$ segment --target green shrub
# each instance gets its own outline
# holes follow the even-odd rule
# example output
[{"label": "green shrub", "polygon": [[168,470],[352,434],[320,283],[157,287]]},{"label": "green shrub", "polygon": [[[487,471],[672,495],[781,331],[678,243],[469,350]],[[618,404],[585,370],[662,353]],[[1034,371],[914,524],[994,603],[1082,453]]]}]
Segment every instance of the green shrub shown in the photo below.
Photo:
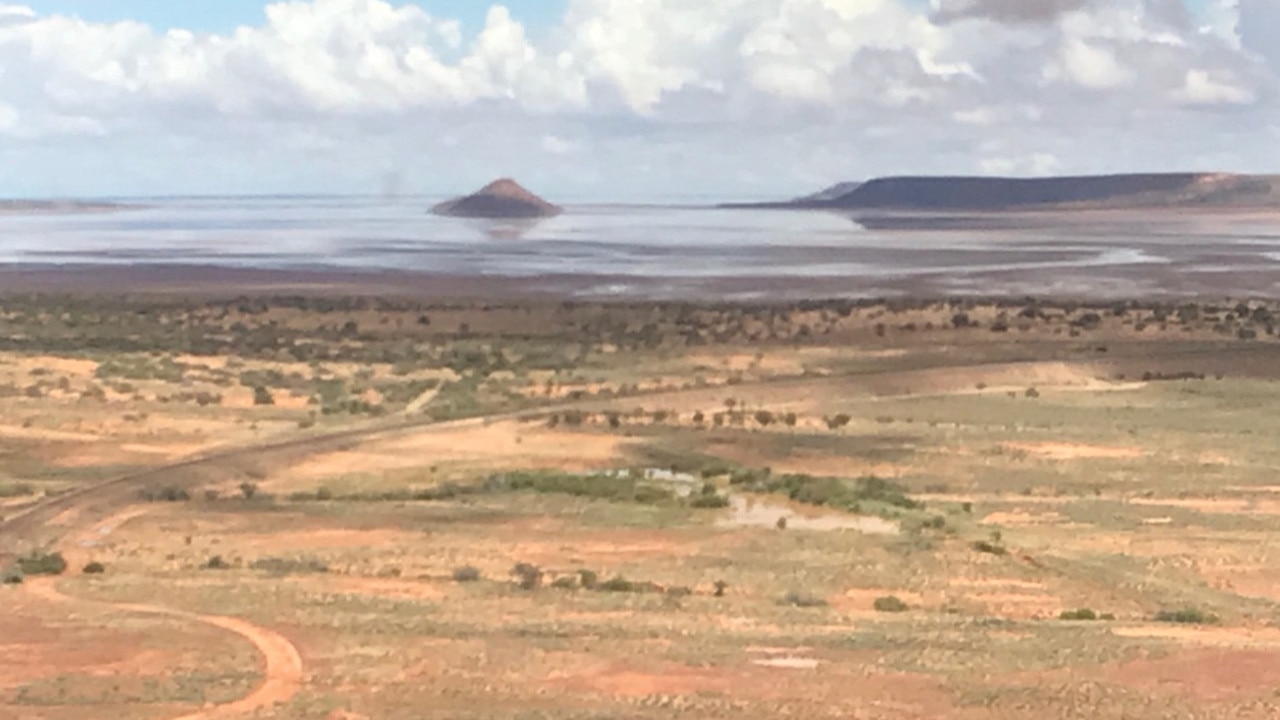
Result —
[{"label": "green shrub", "polygon": [[1004,546],[997,543],[984,540],[972,542],[971,548],[977,552],[989,554],[997,556],[1004,556],[1008,554],[1008,550]]},{"label": "green shrub", "polygon": [[622,577],[618,576],[599,584],[596,589],[605,592],[625,593],[638,592],[639,588],[637,584]]},{"label": "green shrub", "polygon": [[16,484],[0,484],[0,498],[13,498],[29,496],[35,494],[35,489],[32,485],[25,483],[18,483]]},{"label": "green shrub", "polygon": [[909,606],[899,598],[895,596],[888,596],[875,599],[873,605],[874,609],[878,612],[887,613],[902,613],[909,610]]},{"label": "green shrub", "polygon": [[34,576],[41,575],[54,576],[63,574],[67,568],[67,562],[59,552],[45,553],[33,552],[17,561],[18,568],[23,576]]},{"label": "green shrub", "polygon": [[780,601],[781,605],[803,608],[811,608],[824,607],[828,604],[826,600],[819,597],[793,591],[785,594]]},{"label": "green shrub", "polygon": [[578,573],[580,584],[584,589],[595,589],[598,584],[598,575],[593,571],[584,569],[579,571]]},{"label": "green shrub", "polygon": [[905,509],[919,509],[922,505],[906,496],[906,488],[891,481],[875,477],[864,477],[852,482],[832,477],[818,477],[800,474],[774,475],[766,469],[762,471],[737,471],[731,477],[731,483],[753,492],[785,494],[794,501],[810,505],[831,507],[852,512],[860,512],[864,502],[875,502]]},{"label": "green shrub", "polygon": [[15,571],[11,571],[0,577],[0,584],[9,585],[18,585],[24,583],[24,576],[19,572]]},{"label": "green shrub", "polygon": [[254,404],[257,406],[273,406],[275,402],[274,398],[269,389],[260,385],[253,388],[254,398]]},{"label": "green shrub", "polygon": [[731,504],[729,498],[719,495],[699,495],[690,502],[690,506],[696,509],[720,509],[728,507]]},{"label": "green shrub", "polygon": [[452,580],[459,583],[469,583],[479,581],[482,577],[481,573],[477,568],[470,566],[464,566],[455,569],[452,573]]},{"label": "green shrub", "polygon": [[515,577],[520,588],[526,590],[533,590],[537,589],[541,586],[543,578],[543,573],[541,569],[529,563],[519,563],[512,569],[511,574]]},{"label": "green shrub", "polygon": [[231,565],[224,560],[222,556],[216,555],[208,559],[204,566],[206,569],[221,570],[230,569]]},{"label": "green shrub", "polygon": [[676,500],[671,488],[650,484],[629,475],[602,474],[598,475],[578,475],[562,473],[530,473],[511,473],[491,478],[485,487],[491,491],[532,492],[542,494],[561,494],[575,497],[644,504],[663,504]]},{"label": "green shrub", "polygon": [[251,500],[258,494],[258,484],[251,482],[244,482],[239,486],[242,496],[247,500]]},{"label": "green shrub", "polygon": [[102,563],[94,561],[84,566],[82,573],[88,575],[101,574],[105,573],[106,568]]},{"label": "green shrub", "polygon": [[714,584],[714,596],[719,598],[725,596],[729,585],[728,583],[722,580],[717,580]]},{"label": "green shrub", "polygon": [[849,425],[852,419],[848,414],[839,414],[832,417],[824,418],[829,429],[834,431]]},{"label": "green shrub", "polygon": [[146,502],[185,502],[190,500],[190,495],[187,490],[174,486],[166,486],[162,488],[149,488],[145,489],[140,492],[140,498]]},{"label": "green shrub", "polygon": [[306,558],[302,559],[268,557],[256,560],[249,565],[251,569],[266,572],[277,575],[296,574],[321,574],[329,572],[329,568],[327,564],[319,560]]},{"label": "green shrub", "polygon": [[574,590],[578,588],[578,578],[575,576],[564,576],[557,579],[551,583],[551,588],[566,590]]},{"label": "green shrub", "polygon": [[1099,619],[1098,613],[1090,609],[1079,609],[1077,610],[1063,611],[1059,617],[1060,620],[1069,621],[1095,621]]},{"label": "green shrub", "polygon": [[1186,608],[1178,610],[1158,612],[1155,618],[1157,622],[1181,624],[1215,624],[1219,622],[1219,618],[1215,615],[1193,608]]}]

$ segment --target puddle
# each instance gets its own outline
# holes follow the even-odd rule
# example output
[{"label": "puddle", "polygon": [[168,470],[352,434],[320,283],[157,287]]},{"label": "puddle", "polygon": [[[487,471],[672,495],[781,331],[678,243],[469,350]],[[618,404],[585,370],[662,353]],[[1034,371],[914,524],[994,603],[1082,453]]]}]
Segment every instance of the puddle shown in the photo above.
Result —
[{"label": "puddle", "polygon": [[821,664],[819,660],[811,658],[795,657],[781,657],[756,660],[752,661],[754,665],[765,667],[783,669],[810,670],[816,669]]},{"label": "puddle", "polygon": [[625,477],[636,474],[646,481],[659,482],[670,484],[678,497],[686,498],[702,488],[704,481],[692,474],[676,472],[666,469],[651,468],[642,470],[609,470],[599,474],[614,477]]},{"label": "puddle", "polygon": [[788,506],[754,497],[732,496],[730,500],[729,515],[716,522],[718,527],[753,527],[776,528],[780,518],[786,518],[787,530],[834,531],[851,530],[867,534],[882,535],[896,535],[900,533],[899,523],[876,517],[860,516],[836,513],[801,514]]}]

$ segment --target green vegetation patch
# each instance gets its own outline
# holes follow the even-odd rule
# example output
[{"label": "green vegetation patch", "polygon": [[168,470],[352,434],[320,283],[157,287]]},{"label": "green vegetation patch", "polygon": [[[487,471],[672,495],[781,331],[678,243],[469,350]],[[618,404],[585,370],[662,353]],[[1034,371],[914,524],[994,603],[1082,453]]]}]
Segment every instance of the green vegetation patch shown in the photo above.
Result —
[{"label": "green vegetation patch", "polygon": [[871,476],[860,478],[854,481],[831,477],[820,477],[798,474],[776,475],[766,470],[736,470],[730,477],[731,484],[742,489],[758,493],[783,494],[796,502],[845,510],[852,512],[861,512],[865,503],[877,503],[908,510],[921,509],[922,504],[908,497],[904,487],[891,481]]},{"label": "green vegetation patch", "polygon": [[490,491],[529,492],[543,494],[559,494],[592,499],[645,504],[675,503],[676,497],[672,489],[639,479],[630,473],[581,475],[550,472],[518,472],[493,476],[486,485]]}]

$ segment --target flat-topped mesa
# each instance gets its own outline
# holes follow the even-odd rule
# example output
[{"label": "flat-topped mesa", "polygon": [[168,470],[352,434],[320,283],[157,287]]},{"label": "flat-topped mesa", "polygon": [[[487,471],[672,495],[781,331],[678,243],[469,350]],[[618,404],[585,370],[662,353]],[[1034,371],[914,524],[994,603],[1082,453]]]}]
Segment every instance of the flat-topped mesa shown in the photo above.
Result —
[{"label": "flat-topped mesa", "polygon": [[1024,211],[1111,209],[1243,209],[1280,207],[1280,177],[1264,175],[1238,175],[1218,173],[1150,173],[1091,176],[1030,178],[914,176],[876,178],[863,183],[840,184],[820,193],[790,201],[731,206],[794,209],[820,209],[860,212],[958,213],[1013,213]]},{"label": "flat-topped mesa", "polygon": [[884,209],[958,211],[994,211],[1083,207],[1174,207],[1201,202],[1215,190],[1233,191],[1254,189],[1234,187],[1230,177],[1188,173],[1026,178],[978,177],[899,177],[879,178],[863,184],[850,193],[831,199],[834,205],[851,209]]},{"label": "flat-topped mesa", "polygon": [[442,203],[432,208],[435,214],[451,217],[487,219],[531,219],[553,217],[562,213],[563,209],[535,195],[511,179],[503,178],[491,183],[475,193]]}]

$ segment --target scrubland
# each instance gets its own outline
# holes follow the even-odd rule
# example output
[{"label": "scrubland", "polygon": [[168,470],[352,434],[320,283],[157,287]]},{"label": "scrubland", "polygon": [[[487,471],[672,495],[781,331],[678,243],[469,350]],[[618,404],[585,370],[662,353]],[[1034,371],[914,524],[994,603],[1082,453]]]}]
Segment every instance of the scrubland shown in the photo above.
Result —
[{"label": "scrubland", "polygon": [[1280,712],[1280,549],[1271,540],[1280,517],[1277,308],[1264,303],[1072,303],[1041,301],[876,301],[747,306],[427,303],[402,300],[247,297],[229,300],[28,296],[0,300],[0,605],[0,716],[28,719],[417,718],[1273,718]]}]

